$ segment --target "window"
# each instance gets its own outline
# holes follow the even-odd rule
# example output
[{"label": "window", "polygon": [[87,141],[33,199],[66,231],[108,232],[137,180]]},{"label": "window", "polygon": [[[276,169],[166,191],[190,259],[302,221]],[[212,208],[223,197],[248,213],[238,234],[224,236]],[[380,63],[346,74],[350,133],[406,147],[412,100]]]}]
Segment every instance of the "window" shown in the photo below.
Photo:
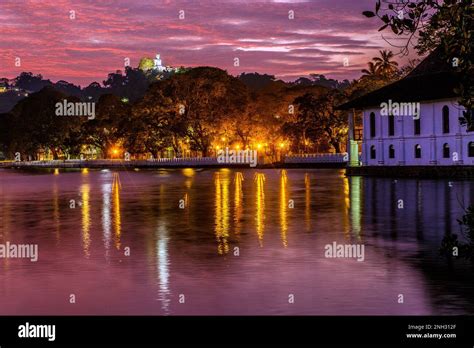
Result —
[{"label": "window", "polygon": [[420,135],[421,131],[421,127],[420,118],[414,120],[414,134],[416,135]]},{"label": "window", "polygon": [[372,159],[376,159],[376,150],[374,145],[372,145],[370,149],[370,158]]},{"label": "window", "polygon": [[474,157],[474,142],[469,142],[468,147],[468,156],[470,157]]},{"label": "window", "polygon": [[389,158],[391,159],[395,158],[395,152],[394,145],[390,145],[389,148]]},{"label": "window", "polygon": [[395,126],[394,117],[393,115],[389,115],[388,118],[388,128],[389,136],[394,136],[395,130]]},{"label": "window", "polygon": [[376,129],[375,114],[372,112],[370,115],[370,135],[371,137],[375,137],[376,135]]},{"label": "window", "polygon": [[442,109],[442,115],[443,129],[443,133],[448,133],[450,132],[449,115],[449,107],[445,105]]},{"label": "window", "polygon": [[415,144],[415,158],[419,158],[417,159],[421,158],[421,147],[418,143],[416,146]]},{"label": "window", "polygon": [[450,156],[450,149],[449,144],[445,143],[443,146],[443,158],[449,158]]}]

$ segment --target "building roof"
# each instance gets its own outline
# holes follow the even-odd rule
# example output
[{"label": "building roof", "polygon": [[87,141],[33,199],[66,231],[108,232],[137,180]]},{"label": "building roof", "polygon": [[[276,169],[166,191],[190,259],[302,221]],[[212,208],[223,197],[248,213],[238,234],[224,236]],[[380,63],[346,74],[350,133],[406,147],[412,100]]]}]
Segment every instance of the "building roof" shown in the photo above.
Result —
[{"label": "building roof", "polygon": [[459,82],[459,77],[448,63],[441,58],[441,53],[440,49],[436,49],[405,77],[395,82],[338,106],[339,110],[362,109],[376,106],[379,107],[381,103],[386,102],[390,99],[394,102],[417,102],[431,100],[451,98],[456,97],[454,90]]}]

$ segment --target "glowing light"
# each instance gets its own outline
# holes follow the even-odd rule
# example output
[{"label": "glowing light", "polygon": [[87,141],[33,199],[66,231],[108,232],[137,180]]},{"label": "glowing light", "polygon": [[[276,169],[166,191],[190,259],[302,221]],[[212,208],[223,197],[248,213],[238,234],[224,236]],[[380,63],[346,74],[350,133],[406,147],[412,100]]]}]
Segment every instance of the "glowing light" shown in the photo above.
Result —
[{"label": "glowing light", "polygon": [[279,146],[280,148],[284,148],[285,146],[285,144],[284,143],[280,143]]},{"label": "glowing light", "polygon": [[59,175],[59,170],[60,169],[56,168],[54,170],[54,175]]},{"label": "glowing light", "polygon": [[220,139],[224,142],[226,139],[227,138],[223,137]]},{"label": "glowing light", "polygon": [[258,149],[261,149],[262,148],[262,144],[260,143],[258,143],[257,146]]},{"label": "glowing light", "polygon": [[285,248],[288,246],[287,234],[288,230],[288,210],[287,212],[288,204],[288,197],[287,182],[288,182],[286,170],[282,170],[280,178],[280,215],[281,237],[282,243]]},{"label": "glowing light", "polygon": [[240,149],[240,145],[236,145],[235,147],[237,151],[238,150]]},{"label": "glowing light", "polygon": [[83,184],[81,187],[81,196],[82,200],[81,204],[82,210],[81,209],[82,217],[82,237],[83,249],[84,253],[87,258],[90,256],[90,245],[91,241],[90,234],[91,219],[90,212],[90,188],[89,184]]},{"label": "glowing light", "polygon": [[88,174],[89,173],[88,168],[83,168],[81,172],[83,173],[81,174]]},{"label": "glowing light", "polygon": [[264,228],[265,228],[264,224],[265,216],[264,212],[265,210],[265,197],[264,190],[265,174],[261,173],[255,173],[254,180],[256,183],[256,214],[255,218],[256,222],[256,229],[259,242],[260,246],[263,247]]},{"label": "glowing light", "polygon": [[220,146],[216,146],[216,149],[219,150],[220,148]]}]

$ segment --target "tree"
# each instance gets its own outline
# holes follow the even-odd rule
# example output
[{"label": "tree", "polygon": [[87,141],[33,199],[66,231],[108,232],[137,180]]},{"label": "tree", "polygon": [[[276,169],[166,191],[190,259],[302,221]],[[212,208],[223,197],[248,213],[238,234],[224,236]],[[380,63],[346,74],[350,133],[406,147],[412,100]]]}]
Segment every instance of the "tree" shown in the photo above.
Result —
[{"label": "tree", "polygon": [[90,84],[82,90],[82,99],[86,101],[91,101],[96,102],[99,100],[100,96],[106,93],[107,92],[105,88],[101,88],[103,87],[97,82],[93,82]]},{"label": "tree", "polygon": [[52,84],[50,80],[44,80],[41,74],[35,75],[30,72],[22,72],[19,76],[15,78],[15,86],[21,89],[26,90],[32,92],[36,92],[47,86],[51,86]]},{"label": "tree", "polygon": [[406,37],[405,45],[399,46],[402,54],[408,54],[410,48],[413,44],[420,55],[430,52],[439,47],[442,53],[443,59],[450,64],[453,70],[459,77],[459,84],[454,91],[460,98],[459,102],[465,109],[459,123],[467,126],[468,131],[474,130],[474,85],[472,81],[474,74],[472,45],[474,25],[474,11],[472,5],[472,0],[435,0],[392,2],[382,5],[380,0],[375,2],[375,11],[364,11],[363,15],[367,17],[378,17],[383,23],[379,30],[380,31],[390,28],[394,34]]},{"label": "tree", "polygon": [[150,153],[154,156],[159,152],[170,146],[174,148],[175,153],[180,152],[179,139],[186,136],[186,123],[183,114],[172,98],[164,95],[161,83],[156,83],[151,86],[142,100],[133,106],[132,112],[126,122],[130,126],[127,126],[124,135],[125,140],[124,145],[129,151],[136,153]]},{"label": "tree", "polygon": [[152,58],[146,57],[144,57],[140,60],[138,68],[143,71],[147,71],[153,68],[154,66],[154,61]]},{"label": "tree", "polygon": [[374,57],[373,60],[375,63],[375,69],[382,75],[388,78],[394,76],[398,69],[398,63],[392,60],[394,56],[393,51],[381,50],[378,52],[380,53],[380,57]]},{"label": "tree", "polygon": [[223,120],[236,118],[243,114],[247,105],[248,92],[244,84],[236,78],[229,75],[224,70],[208,67],[198,67],[181,74],[176,74],[166,80],[158,82],[149,92],[154,94],[153,90],[157,88],[161,89],[164,97],[169,98],[174,106],[175,116],[183,120],[186,125],[186,134],[193,149],[201,152],[204,157],[209,154],[212,142],[217,136],[222,128]]},{"label": "tree", "polygon": [[308,93],[296,98],[293,103],[298,107],[295,120],[292,122],[286,122],[283,126],[284,133],[296,140],[294,144],[299,151],[303,145],[303,148],[306,153],[308,141],[308,137],[311,133],[315,139],[316,127],[316,112],[317,98],[312,94]]},{"label": "tree", "polygon": [[103,81],[104,86],[106,86],[112,94],[119,96],[123,98],[127,98],[132,103],[136,101],[142,97],[145,93],[150,83],[149,82],[147,77],[143,71],[137,68],[132,68],[128,66],[125,69],[125,75],[119,70],[114,73],[109,73],[107,80]]},{"label": "tree", "polygon": [[238,79],[244,83],[251,91],[257,91],[262,89],[269,85],[271,83],[275,81],[275,77],[274,75],[262,74],[256,72],[254,73],[243,73],[238,76]]},{"label": "tree", "polygon": [[361,71],[364,75],[362,76],[367,77],[376,77],[380,76],[380,73],[378,68],[374,62],[368,62],[368,69],[362,69]]},{"label": "tree", "polygon": [[315,97],[314,95],[308,94],[295,99],[294,103],[298,106],[298,124],[302,130],[304,138],[309,129],[313,135],[317,135],[324,134],[330,144],[334,149],[336,153],[341,153],[341,145],[347,134],[347,120],[343,112],[336,110],[336,106],[340,104],[343,96],[338,90],[332,90],[322,96]]},{"label": "tree", "polygon": [[[77,135],[85,118],[81,117],[67,116],[56,116],[56,102],[62,102],[66,97],[64,94],[55,90],[51,87],[47,87],[39,91],[20,101],[6,117],[6,122],[8,129],[8,133],[5,140],[2,141],[5,145],[8,154],[12,158],[14,153],[19,152],[23,159],[32,158],[36,158],[38,151],[49,149],[55,159],[73,152],[77,149],[78,141]],[[79,101],[79,99],[72,97],[67,100],[73,102]]]},{"label": "tree", "polygon": [[103,158],[107,158],[110,154],[112,148],[122,143],[123,141],[123,134],[127,132],[125,128],[127,125],[125,121],[130,113],[130,105],[122,101],[120,97],[108,94],[100,97],[97,105],[95,118],[84,123],[82,132],[83,136],[81,140],[84,144],[91,145],[98,148],[101,152]]}]

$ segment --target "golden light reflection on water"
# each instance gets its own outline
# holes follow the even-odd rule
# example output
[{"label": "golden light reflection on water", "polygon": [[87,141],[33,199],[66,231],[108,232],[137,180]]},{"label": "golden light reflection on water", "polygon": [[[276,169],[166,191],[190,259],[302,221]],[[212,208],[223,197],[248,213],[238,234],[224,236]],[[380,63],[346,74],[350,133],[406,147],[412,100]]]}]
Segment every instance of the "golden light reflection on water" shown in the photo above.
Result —
[{"label": "golden light reflection on water", "polygon": [[114,173],[114,178],[112,186],[112,194],[114,213],[115,240],[115,246],[118,251],[121,245],[120,243],[121,233],[121,222],[120,199],[120,193],[121,185],[119,175],[119,173]]},{"label": "golden light reflection on water", "polygon": [[90,186],[88,183],[84,183],[81,187],[81,197],[82,229],[82,236],[83,250],[86,257],[90,257],[90,245],[91,241],[90,236],[90,227],[91,223],[90,212]]},{"label": "golden light reflection on water", "polygon": [[217,249],[219,256],[228,253],[229,249],[228,241],[229,233],[229,186],[230,182],[229,177],[229,173],[221,171],[215,174],[214,182],[215,186],[215,233],[218,246]]},{"label": "golden light reflection on water", "polygon": [[256,173],[254,179],[256,186],[256,214],[255,218],[256,222],[256,230],[260,246],[263,246],[264,229],[265,211],[264,213],[265,207],[265,196],[264,191],[265,175],[262,173]]},{"label": "golden light reflection on water", "polygon": [[235,173],[234,182],[235,187],[234,190],[234,215],[235,233],[237,237],[239,235],[242,227],[241,220],[243,212],[243,196],[242,183],[244,180],[243,174],[240,172]]},{"label": "golden light reflection on water", "polygon": [[347,177],[343,176],[342,178],[343,182],[343,195],[344,193],[343,200],[343,227],[345,236],[348,237],[350,236],[349,214],[350,208],[350,196],[349,181]]},{"label": "golden light reflection on water", "polygon": [[185,168],[181,170],[183,174],[186,178],[185,182],[185,186],[188,190],[189,189],[192,187],[193,179],[194,175],[195,177],[196,171],[192,168]]},{"label": "golden light reflection on water", "polygon": [[288,226],[287,216],[288,212],[288,204],[289,204],[288,200],[287,183],[288,183],[287,174],[286,170],[282,170],[280,176],[280,217],[281,237],[282,243],[284,247],[288,246],[287,236]]}]

